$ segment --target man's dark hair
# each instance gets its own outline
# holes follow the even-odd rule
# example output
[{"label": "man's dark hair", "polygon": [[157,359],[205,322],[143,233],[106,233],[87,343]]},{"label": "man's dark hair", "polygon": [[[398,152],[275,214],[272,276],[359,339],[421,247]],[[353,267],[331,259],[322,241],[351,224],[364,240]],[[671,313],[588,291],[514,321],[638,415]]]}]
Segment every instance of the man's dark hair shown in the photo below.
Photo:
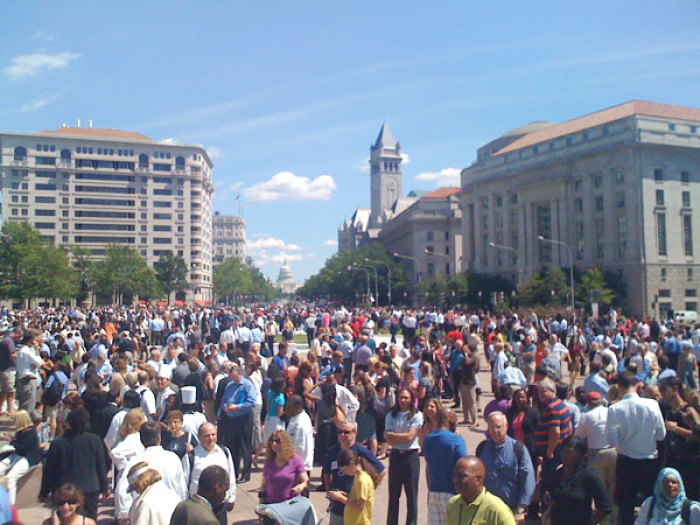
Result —
[{"label": "man's dark hair", "polygon": [[159,423],[155,421],[148,421],[142,425],[139,432],[140,434],[140,440],[144,447],[149,447],[158,445],[160,441],[161,432]]},{"label": "man's dark hair", "polygon": [[188,358],[187,354],[185,352],[181,352],[177,357],[178,361],[183,364],[187,362]]},{"label": "man's dark hair", "polygon": [[637,380],[633,372],[626,370],[617,376],[617,383],[621,389],[626,390],[633,387],[637,384]]},{"label": "man's dark hair", "polygon": [[669,368],[670,364],[670,361],[668,357],[664,355],[663,355],[658,358],[658,362],[659,366],[662,370],[665,369]]},{"label": "man's dark hair", "polygon": [[228,486],[230,482],[228,474],[225,469],[217,465],[211,465],[203,470],[201,473],[198,484],[198,494],[208,494],[217,484],[222,483],[226,484]]},{"label": "man's dark hair", "polygon": [[590,366],[590,373],[593,374],[597,373],[601,371],[602,367],[601,363],[596,361],[591,361]]},{"label": "man's dark hair", "polygon": [[300,364],[300,360],[297,354],[290,357],[290,366],[299,366]]},{"label": "man's dark hair", "polygon": [[70,434],[82,434],[88,429],[90,418],[89,412],[83,408],[77,408],[69,413],[66,420],[70,428]]},{"label": "man's dark hair", "polygon": [[570,391],[570,387],[569,385],[564,383],[561,383],[556,386],[556,393],[557,397],[561,400],[566,400],[568,396]]},{"label": "man's dark hair", "polygon": [[124,393],[122,403],[123,407],[128,409],[140,407],[141,396],[137,391],[133,390],[129,390]]}]

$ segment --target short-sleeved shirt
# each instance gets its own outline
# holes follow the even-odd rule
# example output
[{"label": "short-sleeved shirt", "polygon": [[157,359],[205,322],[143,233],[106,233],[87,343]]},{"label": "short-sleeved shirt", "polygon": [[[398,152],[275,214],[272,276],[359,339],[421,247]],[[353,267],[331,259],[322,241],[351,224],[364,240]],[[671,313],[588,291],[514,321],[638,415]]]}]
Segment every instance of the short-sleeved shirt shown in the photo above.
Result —
[{"label": "short-sleeved shirt", "polygon": [[[385,422],[385,431],[399,433],[406,433],[412,428],[420,428],[423,424],[423,416],[421,412],[416,412],[412,417],[410,411],[399,412],[395,417],[392,412],[386,415]],[[403,450],[420,449],[417,432],[416,437],[409,443],[404,443],[393,445],[392,448],[399,450]]]},{"label": "short-sleeved shirt", "polygon": [[270,389],[267,393],[267,400],[268,404],[267,417],[278,417],[278,407],[285,407],[285,398],[283,393],[276,393]]},{"label": "short-sleeved shirt", "polygon": [[266,491],[266,503],[278,503],[293,498],[292,489],[299,481],[301,477],[306,471],[303,460],[297,453],[286,464],[281,467],[273,460],[265,462],[263,469],[263,477],[267,480]]},{"label": "short-sleeved shirt", "polygon": [[454,468],[458,460],[467,455],[465,440],[459,435],[444,429],[438,429],[428,434],[423,443],[423,453],[426,460],[429,476],[429,490],[433,492],[439,492],[455,494],[454,477]]},{"label": "short-sleeved shirt", "polygon": [[349,496],[349,500],[363,500],[365,503],[363,510],[358,510],[349,505],[345,506],[343,517],[343,521],[344,525],[370,525],[371,522],[372,510],[374,499],[374,484],[371,477],[363,471],[354,476],[354,481]]},{"label": "short-sleeved shirt", "polygon": [[8,335],[0,341],[0,371],[5,371],[9,369],[14,368],[15,364],[15,360],[9,356],[16,352],[15,341],[11,336]]},{"label": "short-sleeved shirt", "polygon": [[461,495],[456,495],[450,499],[446,513],[446,525],[480,524],[499,525],[515,525],[515,518],[513,513],[509,507],[498,497],[490,493],[486,489],[482,489],[482,493],[470,503],[465,502]]},{"label": "short-sleeved shirt", "polygon": [[561,399],[555,398],[549,402],[543,411],[537,427],[535,431],[535,447],[542,450],[546,449],[548,442],[549,429],[558,425],[560,433],[558,444],[560,444],[571,435],[572,431],[571,417],[568,409]]},{"label": "short-sleeved shirt", "polygon": [[[329,449],[323,469],[323,474],[330,474],[332,479],[330,490],[340,490],[349,493],[353,487],[354,476],[348,476],[338,467],[337,458],[340,451],[340,446],[336,444]],[[371,451],[356,442],[350,449],[354,451],[361,457],[368,461],[376,471],[378,473],[384,472],[385,467],[376,457]],[[344,505],[337,501],[331,501],[331,512],[337,516],[344,516]]]}]

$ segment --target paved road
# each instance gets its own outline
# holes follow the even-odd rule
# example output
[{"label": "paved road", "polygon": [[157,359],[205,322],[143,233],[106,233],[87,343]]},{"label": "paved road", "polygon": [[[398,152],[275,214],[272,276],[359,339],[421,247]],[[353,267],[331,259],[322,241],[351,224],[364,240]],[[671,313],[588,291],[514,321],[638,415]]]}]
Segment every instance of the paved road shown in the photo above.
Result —
[{"label": "paved road", "polygon": [[[256,470],[253,474],[250,482],[239,486],[237,503],[235,508],[229,515],[229,522],[238,525],[257,525],[258,521],[254,512],[258,502],[256,489],[260,486],[262,476],[260,471]],[[375,491],[375,497],[372,524],[385,524],[388,505],[388,484],[386,480]],[[37,524],[50,515],[50,509],[35,502],[31,507],[23,508],[19,511],[20,519],[26,524]],[[473,429],[460,425],[458,431],[466,440],[468,453],[473,453],[480,441],[484,439],[485,423],[481,422],[480,427]],[[425,461],[421,456],[421,466],[422,470],[419,485],[419,510],[418,523],[423,524],[427,522],[427,490],[425,472]],[[325,513],[328,503],[325,497],[325,493],[317,492],[312,492],[310,497],[319,518]],[[111,501],[101,502],[98,523],[102,525],[109,525],[112,515]],[[30,493],[37,494],[39,489],[38,480],[32,480],[22,490]],[[490,382],[490,373],[483,371],[479,374],[481,383],[486,391]],[[321,468],[316,466],[312,472],[312,482],[315,486],[320,482]],[[405,523],[405,496],[402,496],[401,510],[399,523]],[[481,407],[485,406],[493,397],[490,392],[485,392],[481,400]],[[389,339],[379,335],[379,342]],[[297,345],[299,351],[304,351],[308,349]],[[388,468],[388,459],[383,462]],[[482,365],[484,371],[488,368]]]}]

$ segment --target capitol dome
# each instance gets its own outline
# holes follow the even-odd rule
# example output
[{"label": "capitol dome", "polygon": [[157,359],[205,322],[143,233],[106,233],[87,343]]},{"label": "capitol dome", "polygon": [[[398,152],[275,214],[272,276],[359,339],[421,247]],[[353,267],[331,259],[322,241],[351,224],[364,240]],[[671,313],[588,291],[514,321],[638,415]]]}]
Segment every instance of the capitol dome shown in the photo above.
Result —
[{"label": "capitol dome", "polygon": [[277,281],[278,282],[293,281],[293,277],[291,269],[287,264],[286,266],[286,262],[285,260],[285,264],[281,267]]}]

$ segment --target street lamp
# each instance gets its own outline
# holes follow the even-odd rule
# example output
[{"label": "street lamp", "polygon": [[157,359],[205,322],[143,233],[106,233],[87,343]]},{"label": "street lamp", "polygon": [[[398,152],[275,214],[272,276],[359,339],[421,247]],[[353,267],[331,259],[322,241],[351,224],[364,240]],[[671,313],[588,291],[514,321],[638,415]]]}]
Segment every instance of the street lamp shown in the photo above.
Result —
[{"label": "street lamp", "polygon": [[411,290],[412,294],[412,298],[415,306],[417,305],[416,288],[416,282],[418,278],[418,273],[415,269],[418,267],[419,259],[411,256],[400,254],[397,252],[392,252],[394,257],[402,259],[406,259],[412,261],[413,272],[412,279],[412,286]]},{"label": "street lamp", "polygon": [[364,268],[354,265],[352,266],[348,265],[346,270],[350,271],[352,269],[360,270],[365,272],[366,273],[367,281],[367,285],[366,294],[368,298],[370,295],[370,276],[369,271],[368,271]]},{"label": "street lamp", "polygon": [[519,263],[520,259],[519,252],[515,249],[509,246],[498,244],[490,241],[489,246],[493,248],[508,251],[514,253],[516,257],[516,262],[517,284],[520,284],[522,276],[522,269]]},{"label": "street lamp", "polygon": [[379,306],[378,297],[378,273],[376,267],[371,265],[364,265],[358,264],[356,261],[352,264],[357,267],[366,268],[370,268],[374,271],[375,277],[375,296],[377,304],[377,306]]},{"label": "street lamp", "polygon": [[388,284],[388,290],[387,295],[388,301],[388,305],[392,305],[391,296],[391,274],[390,265],[387,263],[382,261],[374,260],[365,257],[363,261],[376,264],[381,264],[385,266],[387,270]]},{"label": "street lamp", "polygon": [[571,296],[571,300],[572,316],[575,312],[575,305],[573,264],[573,252],[570,246],[566,242],[546,238],[540,235],[538,237],[538,241],[553,244],[563,246],[567,248],[570,260],[570,276]]}]

